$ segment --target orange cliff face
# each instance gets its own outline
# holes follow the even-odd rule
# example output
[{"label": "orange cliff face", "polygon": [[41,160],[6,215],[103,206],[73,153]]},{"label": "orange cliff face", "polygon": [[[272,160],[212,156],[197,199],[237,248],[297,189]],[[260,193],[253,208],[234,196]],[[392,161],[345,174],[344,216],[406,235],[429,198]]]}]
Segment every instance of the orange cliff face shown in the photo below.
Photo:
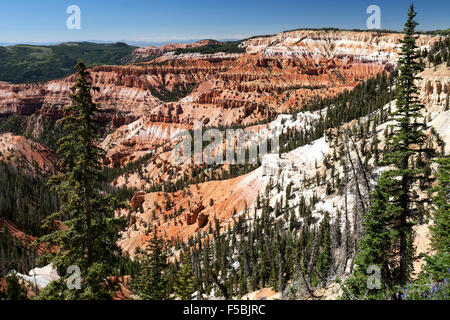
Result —
[{"label": "orange cliff face", "polygon": [[[174,55],[175,45],[169,45],[161,49],[164,54],[154,61],[159,63],[145,63],[122,66],[95,66],[91,70],[94,85],[99,87],[100,91],[94,93],[94,100],[99,103],[102,110],[102,120],[111,122],[115,127],[130,123],[144,115],[149,115],[152,121],[171,123],[175,122],[190,125],[197,120],[213,126],[237,123],[249,124],[290,108],[299,108],[313,97],[335,95],[384,70],[389,72],[396,64],[401,34],[381,34],[369,32],[358,32],[292,31],[269,37],[258,37],[247,40],[242,43],[247,52],[243,54],[228,54],[222,53],[201,55],[197,53]],[[62,107],[70,103],[69,93],[75,76],[39,84],[14,85],[0,82],[0,117],[14,114],[27,115],[38,113],[48,117],[59,118],[63,113]],[[420,46],[428,46],[435,39],[428,36],[420,36],[418,42]]]},{"label": "orange cliff face", "polygon": [[270,178],[262,176],[262,167],[250,173],[229,180],[217,181],[212,181],[190,186],[174,193],[155,192],[146,194],[142,192],[136,193],[131,202],[134,211],[129,214],[129,229],[123,234],[123,238],[119,241],[119,245],[133,257],[136,248],[144,247],[152,235],[149,231],[156,227],[159,234],[167,240],[186,240],[197,232],[208,231],[208,224],[213,225],[215,217],[222,229],[233,225],[233,213],[242,211],[248,206],[256,201],[258,193],[262,194]]},{"label": "orange cliff face", "polygon": [[32,174],[55,174],[57,171],[56,167],[57,157],[49,148],[40,144],[24,138],[26,137],[14,135],[10,133],[0,134],[0,161],[4,161],[23,170],[27,173]]}]

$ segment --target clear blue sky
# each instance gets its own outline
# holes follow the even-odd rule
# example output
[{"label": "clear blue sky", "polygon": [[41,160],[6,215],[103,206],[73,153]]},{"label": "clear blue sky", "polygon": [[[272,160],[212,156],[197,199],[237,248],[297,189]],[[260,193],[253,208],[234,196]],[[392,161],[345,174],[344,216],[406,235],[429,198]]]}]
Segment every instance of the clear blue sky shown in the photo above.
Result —
[{"label": "clear blue sky", "polygon": [[[241,38],[255,35],[276,33],[285,30],[304,27],[323,27],[327,26],[352,29],[356,28],[365,29],[367,17],[366,8],[373,3],[381,7],[381,28],[386,29],[401,29],[411,0],[370,1],[326,0],[277,0],[273,1],[259,0],[72,0],[0,0],[0,42],[18,43],[93,40],[115,41],[120,40],[154,42],[211,38],[218,39]],[[417,19],[420,23],[419,30],[425,30],[449,28],[450,0],[416,0],[414,3],[419,14]],[[73,3],[81,8],[81,30],[70,30],[66,28],[67,13],[66,8]]]}]

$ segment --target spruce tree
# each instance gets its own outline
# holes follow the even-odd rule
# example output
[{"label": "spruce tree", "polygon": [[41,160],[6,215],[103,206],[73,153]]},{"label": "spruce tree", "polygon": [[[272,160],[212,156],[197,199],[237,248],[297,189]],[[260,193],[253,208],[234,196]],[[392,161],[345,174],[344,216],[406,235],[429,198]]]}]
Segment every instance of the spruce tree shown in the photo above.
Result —
[{"label": "spruce tree", "polygon": [[331,234],[330,217],[327,211],[320,226],[320,249],[319,254],[317,260],[317,270],[322,278],[326,278],[331,264],[332,255],[331,252]]},{"label": "spruce tree", "polygon": [[[414,255],[413,244],[413,225],[420,218],[417,208],[417,193],[414,187],[419,180],[423,180],[425,174],[423,169],[416,165],[419,158],[429,159],[434,151],[425,147],[426,137],[424,133],[426,126],[422,119],[421,111],[424,107],[420,102],[418,96],[418,89],[415,83],[419,78],[417,74],[423,69],[418,60],[419,56],[414,34],[417,23],[414,19],[416,14],[411,3],[404,29],[404,36],[399,61],[399,74],[397,78],[398,93],[396,110],[391,114],[391,120],[395,121],[394,128],[388,136],[386,143],[387,147],[382,164],[390,167],[378,178],[376,188],[371,195],[371,205],[364,219],[365,235],[360,242],[353,275],[347,283],[348,291],[346,297],[367,298],[400,298],[399,289],[408,282],[412,268],[412,263]],[[368,291],[367,284],[369,276],[366,272],[371,265],[379,267],[381,271],[381,290],[373,289]]]},{"label": "spruce tree", "polygon": [[[107,278],[116,273],[113,262],[122,254],[116,243],[126,224],[125,219],[113,217],[115,210],[123,206],[116,198],[110,195],[105,195],[101,189],[102,184],[105,180],[101,161],[104,156],[104,151],[97,146],[99,135],[99,124],[96,120],[99,110],[97,104],[93,103],[91,92],[99,89],[92,85],[90,74],[86,69],[84,63],[80,61],[76,66],[77,76],[71,95],[72,104],[65,108],[65,116],[59,121],[67,134],[58,141],[58,147],[57,151],[60,158],[58,163],[60,174],[51,178],[48,183],[51,189],[56,192],[61,203],[60,209],[43,221],[44,228],[55,230],[54,220],[63,220],[64,227],[40,238],[39,242],[59,248],[41,257],[40,262],[51,263],[56,267],[61,277],[58,281],[54,281],[41,292],[40,299],[108,299],[112,298],[114,288]],[[73,274],[66,274],[66,270],[70,265],[79,266],[81,273],[81,288],[70,289],[65,280]]]},{"label": "spruce tree", "polygon": [[393,211],[389,222],[394,224],[392,234],[397,242],[400,261],[397,269],[393,274],[393,280],[400,285],[405,285],[409,279],[412,268],[413,250],[412,243],[413,239],[412,226],[419,218],[415,206],[417,202],[417,196],[412,188],[414,183],[424,178],[425,171],[414,163],[423,156],[429,160],[433,154],[433,150],[425,147],[426,137],[424,132],[427,128],[422,117],[421,111],[425,106],[419,101],[417,82],[420,78],[416,75],[423,69],[418,61],[419,53],[414,34],[415,28],[418,24],[414,19],[416,15],[413,4],[411,4],[404,30],[405,36],[402,42],[402,48],[399,62],[400,68],[400,73],[397,80],[399,89],[399,93],[397,97],[397,109],[393,114],[393,118],[397,121],[397,125],[388,142],[390,144],[389,151],[386,156],[386,164],[395,167],[386,174],[392,179],[401,180],[397,190],[391,190],[394,199],[389,199],[399,208]]},{"label": "spruce tree", "polygon": [[242,297],[248,291],[247,286],[247,278],[244,273],[243,269],[241,269],[239,275],[239,297]]},{"label": "spruce tree", "polygon": [[23,283],[20,282],[19,279],[16,274],[13,274],[6,277],[6,289],[4,295],[4,299],[7,300],[26,300],[27,298],[27,291]]},{"label": "spruce tree", "polygon": [[166,270],[168,266],[167,259],[167,250],[165,242],[157,235],[155,230],[151,239],[150,238],[149,249],[150,253],[143,253],[139,258],[139,270],[131,285],[132,292],[141,300],[163,300],[168,298]]},{"label": "spruce tree", "polygon": [[435,253],[432,257],[427,257],[427,264],[425,265],[425,269],[429,275],[430,274],[434,281],[443,281],[446,277],[448,279],[450,262],[450,217],[450,156],[446,156],[438,160],[439,165],[439,170],[437,176],[439,183],[435,190],[437,193],[433,200],[433,224],[431,227],[432,236],[431,241],[431,246]]},{"label": "spruce tree", "polygon": [[176,295],[182,300],[190,300],[194,291],[194,287],[193,283],[194,277],[193,277],[191,261],[189,256],[189,252],[185,252],[183,259],[183,264],[181,268],[178,272],[176,282],[174,286]]},{"label": "spruce tree", "polygon": [[433,256],[425,255],[425,264],[422,271],[414,281],[406,286],[402,289],[402,299],[413,300],[447,300],[450,295],[450,287],[448,283],[450,260],[450,237],[449,239],[450,226],[450,156],[445,156],[437,161],[440,165],[437,176],[440,183],[432,190],[437,193],[433,199],[433,205],[432,209],[433,217],[433,222],[431,226],[431,248],[433,251]]}]

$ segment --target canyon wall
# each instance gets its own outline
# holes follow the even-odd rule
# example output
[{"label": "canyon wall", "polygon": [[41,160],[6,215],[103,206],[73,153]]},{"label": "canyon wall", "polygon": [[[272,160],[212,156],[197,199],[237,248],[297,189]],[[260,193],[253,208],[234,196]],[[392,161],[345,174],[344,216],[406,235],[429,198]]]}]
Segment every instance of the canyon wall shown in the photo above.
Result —
[{"label": "canyon wall", "polygon": [[[100,104],[102,111],[101,118],[116,127],[133,122],[143,115],[149,115],[151,121],[192,125],[196,120],[211,126],[256,122],[292,108],[299,108],[316,96],[332,96],[352,87],[382,71],[390,71],[396,64],[402,34],[383,34],[368,32],[300,30],[281,33],[270,37],[257,37],[243,41],[241,45],[247,52],[243,54],[215,54],[203,55],[198,53],[175,55],[173,51],[181,46],[170,45],[159,48],[139,48],[135,54],[143,56],[146,49],[148,55],[164,53],[157,59],[149,62],[122,66],[96,66],[90,69],[94,85],[101,89],[94,94],[94,100]],[[63,106],[70,103],[71,86],[75,80],[73,76],[44,83],[14,85],[0,82],[0,118],[13,114],[26,115],[40,113],[47,117],[58,118],[63,115]],[[421,34],[418,39],[419,46],[427,47],[436,39]],[[197,46],[210,43],[206,41],[190,45]]]}]

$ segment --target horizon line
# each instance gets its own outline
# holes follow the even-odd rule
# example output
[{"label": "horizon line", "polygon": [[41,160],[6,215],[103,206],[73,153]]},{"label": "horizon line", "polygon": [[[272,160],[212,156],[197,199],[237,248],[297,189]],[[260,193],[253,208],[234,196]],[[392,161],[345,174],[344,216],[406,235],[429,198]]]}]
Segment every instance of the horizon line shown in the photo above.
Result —
[{"label": "horizon line", "polygon": [[[140,40],[136,39],[132,40],[126,40],[122,39],[116,40],[102,40],[98,39],[76,40],[63,40],[41,41],[0,42],[0,46],[29,45],[55,45],[67,43],[87,42],[101,44],[112,44],[122,42],[131,45],[133,45],[128,43],[157,44],[167,44],[190,43],[206,40],[224,41],[237,41],[252,38],[274,36],[280,33],[305,30],[319,31],[324,30],[344,31],[363,32],[373,32],[396,33],[402,33],[404,30],[392,29],[357,29],[359,28],[350,29],[334,27],[322,27],[318,28],[310,27],[301,27],[288,30],[279,31],[279,32],[271,34],[259,34],[244,36],[246,35],[222,37],[223,38],[215,37],[208,37],[208,36],[196,38],[163,39],[155,40],[157,39]],[[445,29],[417,30],[416,33],[421,34],[427,34],[445,31],[450,32],[450,28]]]}]

